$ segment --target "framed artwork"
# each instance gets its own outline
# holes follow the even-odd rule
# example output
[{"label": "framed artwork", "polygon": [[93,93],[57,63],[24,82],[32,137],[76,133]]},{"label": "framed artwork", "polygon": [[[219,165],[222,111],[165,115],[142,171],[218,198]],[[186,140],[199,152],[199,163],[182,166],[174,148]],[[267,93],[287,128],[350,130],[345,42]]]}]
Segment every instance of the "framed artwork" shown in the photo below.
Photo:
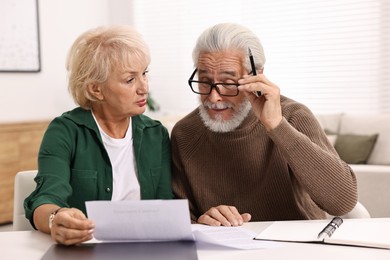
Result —
[{"label": "framed artwork", "polygon": [[41,70],[40,57],[39,29],[38,0],[0,0],[0,72],[38,72]]}]

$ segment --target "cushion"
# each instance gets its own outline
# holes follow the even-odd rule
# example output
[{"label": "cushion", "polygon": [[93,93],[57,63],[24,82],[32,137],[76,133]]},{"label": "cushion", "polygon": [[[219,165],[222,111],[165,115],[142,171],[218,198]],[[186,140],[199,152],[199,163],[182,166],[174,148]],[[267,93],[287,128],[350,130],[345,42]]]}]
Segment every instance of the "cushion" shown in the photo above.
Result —
[{"label": "cushion", "polygon": [[371,153],[374,147],[378,137],[378,134],[368,135],[343,134],[342,134],[339,134],[336,139],[334,146],[339,155],[342,160],[349,164],[366,164]]},{"label": "cushion", "polygon": [[340,131],[337,133],[343,134],[347,134],[351,133],[359,135],[371,135],[376,133],[380,134],[374,148],[366,164],[383,165],[390,165],[390,113],[388,114],[375,114],[371,115],[355,114],[345,114],[342,118],[340,125]]}]

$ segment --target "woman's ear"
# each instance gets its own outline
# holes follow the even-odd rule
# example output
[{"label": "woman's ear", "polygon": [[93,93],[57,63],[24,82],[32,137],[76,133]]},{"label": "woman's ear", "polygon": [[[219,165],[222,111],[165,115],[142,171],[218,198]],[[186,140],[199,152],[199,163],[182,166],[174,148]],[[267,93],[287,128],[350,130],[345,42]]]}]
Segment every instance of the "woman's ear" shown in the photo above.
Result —
[{"label": "woman's ear", "polygon": [[104,98],[104,96],[102,92],[101,85],[95,83],[91,83],[87,85],[87,90],[90,95],[97,100],[102,101]]}]

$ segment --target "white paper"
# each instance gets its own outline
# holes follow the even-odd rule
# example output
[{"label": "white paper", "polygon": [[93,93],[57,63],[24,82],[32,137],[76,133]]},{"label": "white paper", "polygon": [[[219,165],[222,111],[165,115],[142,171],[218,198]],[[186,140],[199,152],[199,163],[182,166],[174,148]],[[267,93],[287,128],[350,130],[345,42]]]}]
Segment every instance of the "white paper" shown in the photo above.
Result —
[{"label": "white paper", "polygon": [[106,241],[163,241],[186,240],[194,240],[191,229],[189,209],[187,200],[142,200],[138,201],[90,201],[86,202],[88,218],[95,222],[94,236],[97,240]]},{"label": "white paper", "polygon": [[155,241],[194,240],[200,242],[233,248],[240,249],[271,248],[276,246],[275,242],[258,241],[253,240],[256,234],[242,227],[215,227],[197,224],[191,224],[188,204],[188,200],[142,200],[138,201],[90,201],[86,202],[88,218],[95,222],[94,239],[88,243],[105,242],[122,242]]},{"label": "white paper", "polygon": [[276,240],[300,242],[310,242],[321,241],[317,238],[318,235],[329,222],[329,220],[313,220],[309,222],[307,221],[279,221],[275,222],[269,226],[259,234],[255,237],[258,239]]},{"label": "white paper", "polygon": [[202,242],[224,246],[239,249],[249,249],[270,248],[279,247],[275,242],[254,240],[256,233],[242,227],[216,227],[204,225],[196,224],[192,224],[192,228],[194,236],[197,242]]}]

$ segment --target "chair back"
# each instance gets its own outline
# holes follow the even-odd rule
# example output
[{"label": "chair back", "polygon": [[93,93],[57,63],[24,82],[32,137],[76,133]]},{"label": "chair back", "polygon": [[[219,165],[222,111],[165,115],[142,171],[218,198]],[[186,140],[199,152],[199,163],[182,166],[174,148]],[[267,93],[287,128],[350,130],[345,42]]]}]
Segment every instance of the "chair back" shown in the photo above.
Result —
[{"label": "chair back", "polygon": [[370,214],[366,208],[362,203],[358,201],[354,208],[350,212],[343,216],[341,217],[346,218],[369,218],[371,217]]},{"label": "chair back", "polygon": [[[340,217],[344,219],[363,218],[371,218],[371,216],[367,209],[366,208],[362,203],[358,201],[354,208],[348,213],[346,215],[340,216]],[[327,218],[330,219],[334,217],[335,216],[328,215],[327,213]]]},{"label": "chair back", "polygon": [[36,185],[34,179],[37,174],[37,170],[32,170],[28,171],[22,171],[17,173],[15,177],[14,192],[14,199],[13,222],[13,230],[17,231],[30,230],[34,230],[30,223],[28,219],[25,217],[25,213],[23,203],[24,205],[24,199],[31,194],[31,192],[35,189]]},{"label": "chair back", "polygon": [[390,218],[390,177],[389,166],[372,165],[375,169],[371,169],[371,165],[358,165],[353,165],[352,169],[355,171],[357,181],[358,191],[358,199],[367,209],[370,213],[371,217],[376,218]]}]

